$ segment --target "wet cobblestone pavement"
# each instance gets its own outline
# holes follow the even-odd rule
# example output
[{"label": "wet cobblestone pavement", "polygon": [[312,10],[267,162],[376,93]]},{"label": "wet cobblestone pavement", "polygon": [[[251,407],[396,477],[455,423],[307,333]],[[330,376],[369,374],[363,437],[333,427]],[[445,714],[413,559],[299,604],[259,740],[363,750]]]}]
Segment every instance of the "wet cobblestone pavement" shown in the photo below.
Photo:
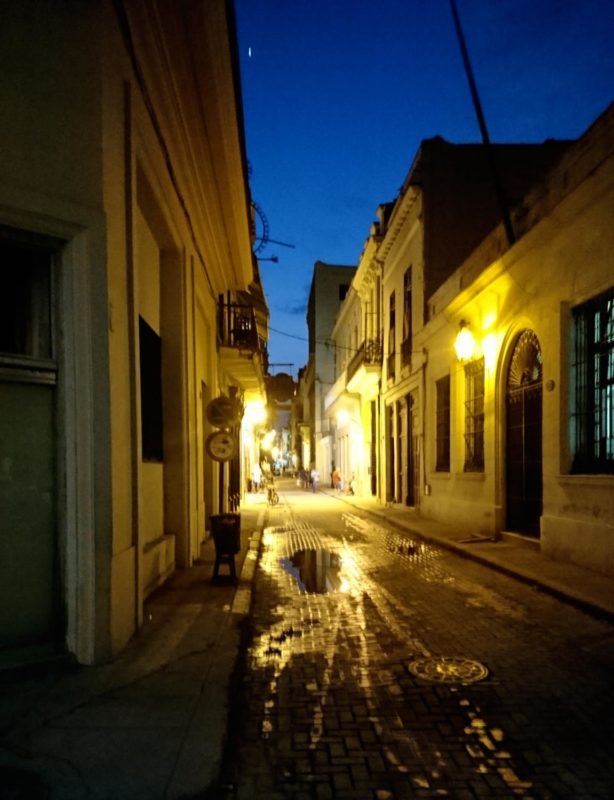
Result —
[{"label": "wet cobblestone pavement", "polygon": [[250,800],[286,798],[456,798],[564,798],[604,800],[614,797],[614,750],[611,723],[614,710],[614,632],[611,625],[592,618],[507,577],[438,548],[411,539],[330,496],[283,492],[281,504],[270,512],[255,584],[252,622],[235,699],[235,712],[219,796]]}]

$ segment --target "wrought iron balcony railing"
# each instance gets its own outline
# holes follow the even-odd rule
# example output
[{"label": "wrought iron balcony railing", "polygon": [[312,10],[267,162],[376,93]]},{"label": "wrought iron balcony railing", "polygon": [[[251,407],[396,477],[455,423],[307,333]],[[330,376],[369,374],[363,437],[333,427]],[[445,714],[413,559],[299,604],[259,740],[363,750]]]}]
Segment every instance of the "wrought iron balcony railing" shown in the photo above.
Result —
[{"label": "wrought iron balcony railing", "polygon": [[220,302],[218,309],[218,334],[220,345],[254,352],[260,349],[254,310],[251,306],[232,303],[226,303]]},{"label": "wrought iron balcony railing", "polygon": [[348,364],[346,376],[348,383],[356,373],[363,365],[370,366],[382,366],[383,350],[381,341],[377,339],[366,339],[361,344],[359,348]]}]

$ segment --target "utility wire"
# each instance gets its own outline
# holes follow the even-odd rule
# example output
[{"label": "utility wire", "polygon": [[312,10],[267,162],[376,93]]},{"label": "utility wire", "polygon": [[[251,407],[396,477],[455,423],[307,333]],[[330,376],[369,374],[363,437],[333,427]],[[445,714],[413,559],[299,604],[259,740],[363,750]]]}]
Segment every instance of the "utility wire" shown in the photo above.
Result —
[{"label": "utility wire", "polygon": [[[332,340],[314,340],[314,344],[319,344],[339,350],[345,350],[354,353],[358,352],[359,349],[336,344]],[[290,338],[304,342],[309,342],[308,338],[295,335],[273,328],[269,326],[269,331]]]}]

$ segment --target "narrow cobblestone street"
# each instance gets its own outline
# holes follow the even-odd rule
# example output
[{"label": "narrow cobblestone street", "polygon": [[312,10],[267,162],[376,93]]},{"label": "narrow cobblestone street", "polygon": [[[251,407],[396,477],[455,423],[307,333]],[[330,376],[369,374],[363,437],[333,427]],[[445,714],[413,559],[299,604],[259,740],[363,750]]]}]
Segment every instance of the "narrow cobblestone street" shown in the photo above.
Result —
[{"label": "narrow cobblestone street", "polygon": [[614,636],[612,627],[502,574],[434,546],[412,539],[329,494],[306,492],[283,482],[280,505],[270,508],[255,585],[251,622],[234,699],[235,709],[223,776],[224,798],[376,798],[564,798],[606,800],[614,796],[614,747],[612,743]]}]

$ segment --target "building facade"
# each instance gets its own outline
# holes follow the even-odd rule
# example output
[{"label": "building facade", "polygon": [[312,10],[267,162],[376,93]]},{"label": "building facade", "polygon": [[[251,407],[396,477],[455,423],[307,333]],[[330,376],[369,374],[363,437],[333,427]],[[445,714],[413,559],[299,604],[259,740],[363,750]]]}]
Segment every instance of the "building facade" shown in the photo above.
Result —
[{"label": "building facade", "polygon": [[329,423],[324,411],[325,397],[335,381],[336,349],[331,339],[331,333],[337,313],[348,292],[356,267],[342,265],[333,265],[319,261],[315,263],[307,310],[307,320],[309,340],[308,361],[302,380],[304,388],[298,390],[307,396],[308,420],[302,419],[302,436],[308,435],[310,441],[308,450],[311,461],[302,465],[308,470],[315,466],[319,472],[323,482],[329,482],[333,466],[333,445]]},{"label": "building facade", "polygon": [[351,490],[359,494],[377,496],[379,480],[379,416],[383,351],[381,309],[382,266],[377,257],[378,249],[391,207],[387,205],[377,208],[377,221],[373,223],[361,255],[351,288],[336,317],[331,333],[331,338],[335,346],[335,382],[324,398],[324,409],[332,439],[332,458],[342,477],[342,490],[347,491],[351,485]]},{"label": "building facade", "polygon": [[[501,227],[496,228],[428,300],[428,321],[416,338],[427,354],[423,513],[472,532],[494,537],[509,533],[527,538],[552,558],[569,561],[614,576],[614,271],[612,265],[613,234],[610,222],[614,206],[614,109],[612,105],[515,207],[511,219],[517,240],[510,246]],[[469,345],[455,353],[454,341]]]},{"label": "building facade", "polygon": [[[144,598],[177,568],[188,568],[198,557],[212,515],[236,505],[245,445],[239,442],[245,408],[264,399],[263,354],[268,318],[251,244],[251,216],[241,117],[234,26],[229,2],[165,2],[152,5],[143,1],[46,4],[26,1],[5,7],[1,32],[3,117],[0,127],[0,255],[4,280],[0,345],[0,518],[3,535],[0,600],[2,650],[26,659],[64,650],[86,665],[114,658],[142,623]],[[223,394],[239,409],[231,424],[235,444],[231,459],[216,462],[204,445],[217,428],[208,415],[209,403]]]},{"label": "building facade", "polygon": [[[349,293],[330,332],[335,344],[343,353],[323,406],[336,451],[344,452],[344,438],[361,467],[360,494],[374,494],[382,504],[402,504],[416,514],[451,524],[467,534],[496,538],[514,534],[556,559],[567,560],[614,575],[614,532],[611,521],[614,490],[613,320],[614,316],[611,215],[614,208],[612,107],[576,142],[549,141],[535,145],[494,145],[495,174],[481,145],[451,145],[438,137],[423,142],[395,202],[379,208]],[[506,202],[502,210],[495,188],[498,179]],[[508,213],[509,226],[499,220]]]}]

